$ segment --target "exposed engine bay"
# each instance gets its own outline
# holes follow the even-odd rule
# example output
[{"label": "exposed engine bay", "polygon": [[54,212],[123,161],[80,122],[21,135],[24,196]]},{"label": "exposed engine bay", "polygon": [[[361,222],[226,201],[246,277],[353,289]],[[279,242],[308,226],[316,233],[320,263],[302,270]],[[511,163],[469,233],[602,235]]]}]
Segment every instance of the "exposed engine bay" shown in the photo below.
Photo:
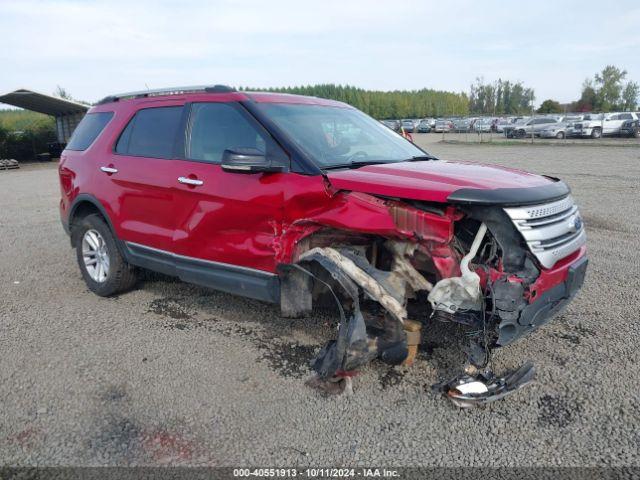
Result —
[{"label": "exposed engine bay", "polygon": [[[474,334],[470,335],[466,363],[457,377],[433,386],[460,407],[466,408],[494,401],[518,390],[533,380],[536,371],[530,362],[515,371],[498,377],[487,368],[493,350],[510,344],[540,326],[559,311],[581,286],[586,268],[586,258],[582,257],[564,275],[545,267],[546,257],[536,254],[513,218],[519,211],[498,206],[450,205],[377,198],[388,210],[398,231],[386,236],[321,227],[296,244],[296,262],[282,266],[281,303],[283,314],[292,317],[303,315],[311,310],[314,302],[327,295],[339,307],[340,321],[336,339],[329,342],[318,354],[311,365],[316,375],[308,384],[328,392],[351,392],[352,378],[357,369],[376,358],[390,365],[410,365],[414,362],[421,340],[422,325],[432,321],[450,322],[468,326]],[[559,218],[555,208],[539,218],[543,227],[566,220],[566,211],[578,216],[572,201],[564,203]],[[573,261],[584,252],[572,245],[568,260]]]}]

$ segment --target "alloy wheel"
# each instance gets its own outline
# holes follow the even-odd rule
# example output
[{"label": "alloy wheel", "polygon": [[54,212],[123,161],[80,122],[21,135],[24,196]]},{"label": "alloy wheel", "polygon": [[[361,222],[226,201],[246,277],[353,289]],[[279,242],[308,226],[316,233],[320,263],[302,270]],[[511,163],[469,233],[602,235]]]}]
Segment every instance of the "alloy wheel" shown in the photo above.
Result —
[{"label": "alloy wheel", "polygon": [[105,241],[101,234],[96,229],[90,229],[85,232],[82,241],[82,251],[85,268],[90,277],[96,282],[101,283],[105,282],[109,274],[110,262],[109,256]]}]

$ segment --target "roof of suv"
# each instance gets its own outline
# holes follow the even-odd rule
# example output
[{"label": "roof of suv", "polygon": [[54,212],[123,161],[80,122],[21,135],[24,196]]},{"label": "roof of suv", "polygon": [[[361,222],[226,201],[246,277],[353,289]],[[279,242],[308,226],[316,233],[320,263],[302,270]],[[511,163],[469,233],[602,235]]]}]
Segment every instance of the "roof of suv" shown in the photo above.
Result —
[{"label": "roof of suv", "polygon": [[245,101],[249,100],[260,103],[272,103],[305,104],[352,108],[347,104],[333,100],[307,96],[282,93],[238,91],[232,88],[221,85],[203,86],[178,87],[132,92],[107,96],[95,105],[99,106],[121,102],[146,103],[150,98],[155,101],[181,99],[187,99],[191,101],[205,101],[215,96],[219,99],[224,96],[224,101]]}]

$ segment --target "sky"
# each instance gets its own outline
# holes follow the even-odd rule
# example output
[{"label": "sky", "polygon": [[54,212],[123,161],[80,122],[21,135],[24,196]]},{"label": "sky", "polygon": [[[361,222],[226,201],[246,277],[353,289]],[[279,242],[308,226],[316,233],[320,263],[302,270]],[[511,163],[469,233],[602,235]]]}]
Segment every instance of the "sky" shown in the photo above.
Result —
[{"label": "sky", "polygon": [[467,93],[475,77],[520,81],[535,90],[537,104],[548,97],[565,103],[579,98],[582,82],[610,63],[627,70],[630,79],[640,82],[640,1],[578,1],[426,1],[326,0],[307,2],[298,0],[182,1],[0,0],[0,94],[22,87],[51,94],[59,84],[76,98],[93,102],[109,94],[149,88],[220,83],[235,86],[271,87],[323,83],[349,84],[364,88],[384,90],[429,88]]}]

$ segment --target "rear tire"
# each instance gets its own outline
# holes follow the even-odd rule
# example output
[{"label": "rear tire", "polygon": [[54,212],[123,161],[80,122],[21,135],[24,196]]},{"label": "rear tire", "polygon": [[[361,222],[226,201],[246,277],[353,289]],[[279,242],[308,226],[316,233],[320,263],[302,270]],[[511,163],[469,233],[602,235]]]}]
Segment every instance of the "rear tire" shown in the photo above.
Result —
[{"label": "rear tire", "polygon": [[591,138],[596,139],[597,139],[601,138],[602,134],[601,129],[599,128],[595,128],[593,130],[592,129]]},{"label": "rear tire", "polygon": [[134,267],[126,262],[119,250],[114,236],[109,227],[99,215],[93,214],[81,219],[74,228],[73,236],[78,264],[83,278],[88,288],[97,295],[105,297],[131,289],[135,285],[137,278],[137,273]]},{"label": "rear tire", "polygon": [[558,132],[556,135],[556,139],[564,139],[565,137],[565,133],[563,132]]}]

